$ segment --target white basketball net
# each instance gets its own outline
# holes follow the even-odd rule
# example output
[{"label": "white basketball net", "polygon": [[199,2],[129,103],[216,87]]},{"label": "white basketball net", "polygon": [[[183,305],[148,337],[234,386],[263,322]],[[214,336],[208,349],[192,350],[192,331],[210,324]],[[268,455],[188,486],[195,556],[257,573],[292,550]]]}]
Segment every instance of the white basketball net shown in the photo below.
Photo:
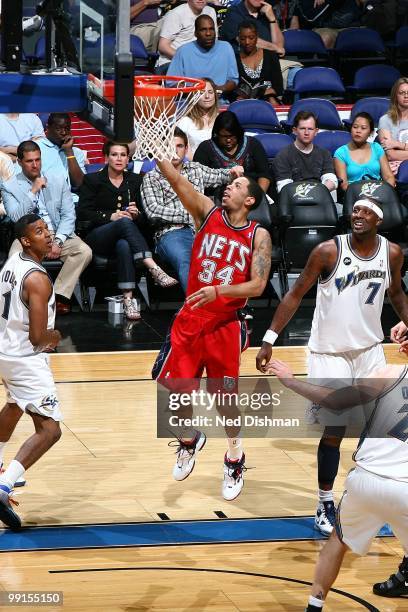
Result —
[{"label": "white basketball net", "polygon": [[167,86],[162,95],[135,95],[134,100],[136,143],[135,152],[133,156],[133,160],[152,159],[160,161],[166,160],[170,161],[176,157],[176,152],[174,144],[174,132],[177,122],[188,113],[202,95],[204,89],[197,89],[187,93],[183,91],[182,87],[191,86],[187,79],[180,79],[180,81],[172,81],[172,92],[169,97],[167,79],[163,75],[162,80],[163,87]]}]

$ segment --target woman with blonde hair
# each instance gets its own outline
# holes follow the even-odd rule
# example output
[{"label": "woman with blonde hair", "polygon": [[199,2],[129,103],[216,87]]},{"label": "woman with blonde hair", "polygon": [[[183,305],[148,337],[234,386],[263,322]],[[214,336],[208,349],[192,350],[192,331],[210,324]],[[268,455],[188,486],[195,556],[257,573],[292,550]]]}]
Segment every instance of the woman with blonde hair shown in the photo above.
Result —
[{"label": "woman with blonde hair", "polygon": [[391,100],[389,111],[380,118],[378,126],[380,142],[384,149],[392,170],[394,174],[397,174],[399,166],[403,161],[408,160],[408,77],[401,77],[393,85],[390,96]]},{"label": "woman with blonde hair", "polygon": [[202,78],[205,82],[205,89],[198,101],[187,115],[180,120],[176,125],[187,135],[189,146],[189,157],[194,155],[195,151],[200,143],[211,138],[212,130],[214,123],[219,111],[219,103],[215,83],[209,78]]}]

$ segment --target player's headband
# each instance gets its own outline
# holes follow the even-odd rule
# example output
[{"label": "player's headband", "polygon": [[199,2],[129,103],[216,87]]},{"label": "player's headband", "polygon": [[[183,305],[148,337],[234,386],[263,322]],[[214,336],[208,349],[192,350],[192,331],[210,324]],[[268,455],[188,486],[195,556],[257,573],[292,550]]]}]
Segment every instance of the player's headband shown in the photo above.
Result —
[{"label": "player's headband", "polygon": [[383,219],[383,212],[379,206],[369,200],[365,199],[360,199],[355,202],[353,206],[353,211],[357,206],[362,207],[366,207],[370,209],[381,219]]}]

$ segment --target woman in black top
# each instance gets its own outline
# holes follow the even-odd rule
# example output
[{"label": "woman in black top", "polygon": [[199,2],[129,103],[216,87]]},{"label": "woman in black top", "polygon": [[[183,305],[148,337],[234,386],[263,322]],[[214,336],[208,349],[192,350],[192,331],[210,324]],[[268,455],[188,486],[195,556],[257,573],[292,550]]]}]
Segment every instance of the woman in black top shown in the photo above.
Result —
[{"label": "woman in black top", "polygon": [[135,265],[144,265],[149,271],[157,284],[163,287],[170,287],[178,282],[166,274],[154,261],[148,245],[137,224],[140,213],[136,205],[139,195],[141,176],[126,171],[129,160],[129,149],[127,144],[117,144],[108,140],[103,149],[107,164],[101,171],[85,175],[80,191],[77,213],[77,218],[80,226],[86,227],[87,233],[85,240],[95,253],[103,256],[116,255],[118,262],[118,286],[123,293],[125,314],[128,319],[140,319],[140,310],[133,296],[135,285]]},{"label": "woman in black top", "polygon": [[243,129],[234,113],[230,111],[224,111],[216,118],[212,132],[212,139],[201,142],[194,155],[194,160],[211,168],[228,168],[238,165],[243,166],[245,174],[255,179],[263,190],[267,192],[270,185],[270,175],[267,157],[263,146],[256,138],[245,135]]},{"label": "woman in black top", "polygon": [[257,47],[258,35],[257,27],[255,21],[248,21],[243,22],[240,26],[238,35],[239,45],[239,51],[236,56],[239,73],[239,81],[236,92],[238,99],[258,98],[266,100],[272,104],[278,104],[277,96],[281,96],[283,92],[283,81],[278,54],[272,50],[262,49]]}]

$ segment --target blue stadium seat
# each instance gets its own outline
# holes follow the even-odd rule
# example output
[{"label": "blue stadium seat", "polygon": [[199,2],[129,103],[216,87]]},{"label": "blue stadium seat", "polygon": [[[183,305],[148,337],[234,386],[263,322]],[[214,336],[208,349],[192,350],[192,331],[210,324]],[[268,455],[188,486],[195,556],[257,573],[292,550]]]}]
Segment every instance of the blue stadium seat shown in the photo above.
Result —
[{"label": "blue stadium seat", "polygon": [[[346,91],[338,72],[332,68],[322,67],[308,67],[300,70],[295,75],[293,87],[291,91],[292,95],[302,98],[310,97],[310,95],[317,94],[321,97],[329,98],[338,101],[344,99]],[[290,90],[286,90],[288,94]]]},{"label": "blue stadium seat", "polygon": [[400,165],[397,177],[397,181],[400,183],[404,183],[408,184],[408,161],[404,161]]},{"label": "blue stadium seat", "polygon": [[377,96],[390,94],[389,93],[394,83],[401,75],[400,71],[393,66],[376,64],[364,66],[356,71],[353,85],[347,87],[348,92],[349,92],[354,100],[359,96],[371,94]]},{"label": "blue stadium seat", "polygon": [[274,133],[262,133],[264,134],[259,134],[255,137],[262,143],[269,161],[273,159],[279,152],[283,148],[293,143],[293,139],[286,134]]},{"label": "blue stadium seat", "polygon": [[350,133],[346,131],[334,130],[330,130],[326,131],[322,131],[318,132],[314,140],[314,144],[320,147],[328,150],[333,157],[334,152],[342,145],[350,143],[351,137]]},{"label": "blue stadium seat", "polygon": [[339,130],[345,129],[344,128],[342,121],[334,103],[326,99],[314,98],[309,98],[296,101],[291,107],[287,119],[280,122],[287,132],[291,131],[292,129],[294,118],[298,112],[305,110],[313,112],[317,116],[320,128],[324,129]]},{"label": "blue stadium seat", "polygon": [[286,53],[286,56],[296,56],[296,58],[306,66],[315,65],[319,65],[328,61],[328,52],[319,34],[311,30],[290,30],[292,29],[284,31],[284,45]]},{"label": "blue stadium seat", "polygon": [[352,84],[353,78],[355,73],[358,68],[372,63],[384,63],[386,60],[386,52],[384,44],[378,32],[369,28],[348,28],[340,31],[337,37],[333,53],[335,64],[346,84]]},{"label": "blue stadium seat", "polygon": [[262,100],[250,99],[248,100],[241,100],[233,102],[229,107],[230,111],[234,112],[245,131],[255,133],[281,132],[282,128],[275,111],[271,104]]},{"label": "blue stadium seat", "polygon": [[349,119],[344,119],[343,122],[346,127],[350,127],[355,116],[360,112],[366,112],[370,114],[374,121],[375,127],[377,127],[379,119],[388,111],[390,104],[390,99],[383,97],[372,97],[359,100],[353,105]]}]

